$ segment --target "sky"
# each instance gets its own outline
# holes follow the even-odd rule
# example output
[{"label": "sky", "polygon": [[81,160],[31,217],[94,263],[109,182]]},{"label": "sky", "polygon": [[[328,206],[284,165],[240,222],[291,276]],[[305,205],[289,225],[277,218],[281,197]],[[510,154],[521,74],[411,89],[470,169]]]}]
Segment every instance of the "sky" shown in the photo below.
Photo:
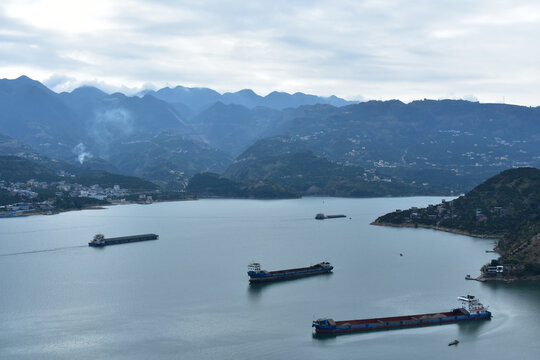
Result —
[{"label": "sky", "polygon": [[12,79],[25,75],[42,82],[55,91],[69,91],[84,84],[96,86],[107,92],[121,91],[130,95],[145,88],[158,89],[167,86],[210,87],[222,93],[249,88],[262,95],[275,91],[301,92],[324,96],[335,95],[351,100],[380,99],[399,99],[406,102],[413,100],[451,98],[536,106],[540,105],[540,1],[457,0],[409,1],[392,0],[272,1],[245,0],[241,1],[221,0],[196,1],[168,0],[1,0],[0,5],[0,78]]}]

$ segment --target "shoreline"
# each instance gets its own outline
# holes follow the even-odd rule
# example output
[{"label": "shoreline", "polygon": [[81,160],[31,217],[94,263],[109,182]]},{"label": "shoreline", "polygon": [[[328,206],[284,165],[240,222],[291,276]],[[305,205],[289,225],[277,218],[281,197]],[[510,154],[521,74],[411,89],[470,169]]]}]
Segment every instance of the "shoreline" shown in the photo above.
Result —
[{"label": "shoreline", "polygon": [[42,215],[47,216],[56,215],[62,213],[74,211],[91,210],[105,210],[106,207],[120,205],[131,205],[135,204],[142,205],[150,205],[154,203],[170,202],[185,201],[190,201],[199,200],[196,198],[192,198],[190,199],[164,200],[155,200],[151,203],[140,203],[136,201],[112,202],[108,204],[95,205],[91,205],[80,208],[61,209],[57,209],[45,211],[40,211],[25,213],[18,214],[10,216],[0,216],[0,219],[5,219],[25,217]]},{"label": "shoreline", "polygon": [[[470,233],[466,231],[449,228],[433,226],[434,225],[417,224],[413,224],[409,223],[405,224],[398,224],[383,222],[374,221],[370,223],[370,225],[381,226],[399,227],[410,228],[418,228],[429,229],[447,232],[455,234],[462,235],[479,238],[490,239],[502,239],[504,235],[500,234],[489,235],[487,234],[476,234]],[[500,254],[500,252],[495,248],[493,251]]]},{"label": "shoreline", "polygon": [[[398,224],[374,221],[369,225],[409,228],[419,228],[436,230],[473,237],[487,239],[500,239],[504,236],[500,235],[472,234],[465,231],[422,224]],[[475,278],[471,277],[469,280],[473,280],[481,282],[500,282],[504,283],[525,282],[540,282],[540,275],[527,276],[521,277],[486,277],[482,274]],[[503,255],[499,248],[496,247],[492,250],[500,256],[504,256]]]},{"label": "shoreline", "polygon": [[528,276],[521,278],[516,277],[488,278],[482,276],[484,275],[480,275],[480,276],[476,278],[472,278],[471,280],[475,280],[481,282],[500,282],[505,283],[526,282],[534,282],[536,283],[540,281],[540,275]]}]

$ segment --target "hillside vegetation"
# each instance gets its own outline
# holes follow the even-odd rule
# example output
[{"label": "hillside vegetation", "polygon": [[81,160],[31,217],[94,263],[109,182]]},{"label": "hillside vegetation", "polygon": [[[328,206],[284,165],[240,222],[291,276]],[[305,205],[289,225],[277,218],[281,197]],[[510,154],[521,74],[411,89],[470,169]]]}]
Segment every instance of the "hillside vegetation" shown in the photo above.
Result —
[{"label": "hillside vegetation", "polygon": [[465,195],[451,201],[421,209],[413,208],[387,214],[378,218],[373,224],[387,225],[431,227],[437,229],[452,230],[478,236],[488,236],[499,237],[498,250],[501,254],[500,263],[520,265],[515,268],[514,275],[519,276],[532,275],[540,275],[540,170],[535,168],[518,168],[504,171],[479,185]]},{"label": "hillside vegetation", "polygon": [[276,198],[298,198],[300,194],[289,188],[284,187],[280,185],[261,181],[257,182],[246,183],[233,180],[215,173],[202,173],[196,175],[191,178],[187,187],[186,191],[190,194],[201,197],[243,198],[273,199]]},{"label": "hillside vegetation", "polygon": [[[158,186],[148,181],[132,176],[114,174],[98,170],[91,170],[58,161],[51,161],[47,159],[36,161],[14,156],[0,156],[0,180],[11,182],[25,182],[32,179],[41,182],[54,182],[65,181],[71,183],[77,183],[88,186],[96,184],[105,187],[112,187],[115,185],[134,191],[153,191],[158,189]],[[57,174],[59,169],[64,169],[63,173],[67,171],[70,175],[68,177]]]},{"label": "hillside vegetation", "polygon": [[288,153],[277,155],[255,157],[252,150],[245,155],[227,169],[224,175],[238,181],[249,182],[256,182],[263,181],[279,185],[292,190],[302,195],[314,195],[344,197],[364,197],[420,195],[424,190],[406,184],[393,182],[390,178],[380,179],[365,172],[363,168],[355,166],[345,166],[314,155],[310,152]]}]

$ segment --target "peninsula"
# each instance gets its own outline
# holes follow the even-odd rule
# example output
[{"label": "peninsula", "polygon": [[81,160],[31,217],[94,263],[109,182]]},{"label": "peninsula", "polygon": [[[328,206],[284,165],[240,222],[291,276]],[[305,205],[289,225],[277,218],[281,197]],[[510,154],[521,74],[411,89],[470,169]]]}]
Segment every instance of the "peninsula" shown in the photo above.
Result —
[{"label": "peninsula", "polygon": [[540,170],[535,168],[517,168],[504,171],[482,183],[466,194],[451,201],[443,201],[439,204],[421,208],[412,207],[406,210],[398,210],[378,218],[371,224],[376,225],[423,228],[428,228],[473,236],[499,239],[495,251],[500,254],[500,258],[482,268],[482,280],[540,280]]}]

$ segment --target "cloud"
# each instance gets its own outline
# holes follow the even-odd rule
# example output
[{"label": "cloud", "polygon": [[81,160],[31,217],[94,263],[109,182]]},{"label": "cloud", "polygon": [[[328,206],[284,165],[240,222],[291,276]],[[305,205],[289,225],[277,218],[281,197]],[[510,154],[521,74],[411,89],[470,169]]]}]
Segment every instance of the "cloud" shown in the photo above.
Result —
[{"label": "cloud", "polygon": [[77,82],[76,78],[64,75],[54,74],[48,78],[42,81],[44,85],[56,92],[60,92],[66,89],[72,89]]},{"label": "cloud", "polygon": [[141,89],[145,83],[160,87],[167,84],[210,87],[222,92],[250,88],[263,95],[274,90],[292,92],[301,91],[326,96],[333,94],[344,97],[397,98],[404,100],[427,97],[438,98],[448,93],[475,94],[482,101],[494,101],[503,97],[525,104],[538,104],[540,91],[536,85],[540,79],[540,49],[535,45],[540,34],[540,6],[531,1],[517,0],[511,3],[480,0],[475,2],[446,0],[409,2],[396,0],[360,1],[345,0],[304,2],[300,1],[164,1],[120,0],[112,2],[103,0],[74,2],[58,0],[40,1],[4,0],[0,6],[0,71],[6,76],[17,77],[23,73],[39,80],[52,79],[62,73],[70,80],[56,86],[63,89],[88,82],[105,84],[109,89]]}]

